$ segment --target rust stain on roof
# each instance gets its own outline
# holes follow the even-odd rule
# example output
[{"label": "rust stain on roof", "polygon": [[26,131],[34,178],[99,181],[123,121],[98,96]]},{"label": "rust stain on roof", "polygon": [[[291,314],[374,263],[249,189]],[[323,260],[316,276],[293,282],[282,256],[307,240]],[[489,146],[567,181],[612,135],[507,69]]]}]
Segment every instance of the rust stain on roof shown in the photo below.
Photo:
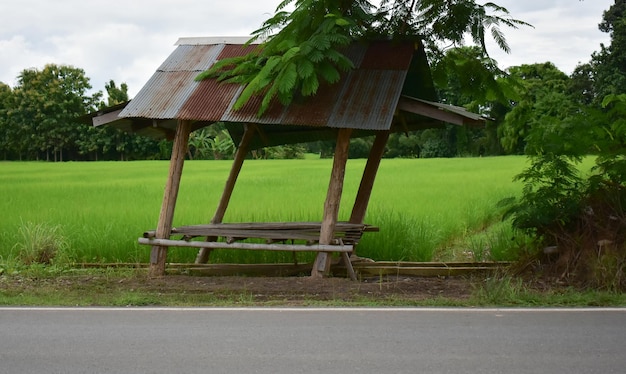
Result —
[{"label": "rust stain on roof", "polygon": [[354,43],[342,51],[352,61],[355,68],[342,74],[339,82],[332,84],[321,82],[316,94],[308,97],[297,96],[287,108],[275,99],[261,118],[257,116],[262,97],[254,96],[239,110],[232,109],[243,89],[242,85],[219,82],[215,79],[195,80],[198,75],[220,60],[231,57],[242,56],[255,51],[258,45],[245,45],[244,38],[184,38],[177,43],[177,47],[161,65],[132,101],[122,109],[116,108],[115,115],[93,113],[92,120],[95,125],[109,124],[125,131],[135,132],[159,138],[172,136],[178,120],[190,120],[194,130],[223,121],[236,143],[243,133],[243,123],[261,124],[260,129],[267,136],[256,140],[252,147],[331,139],[335,128],[352,128],[354,136],[366,136],[380,130],[409,131],[440,126],[442,121],[463,125],[478,125],[484,123],[484,118],[460,108],[436,103],[436,96],[426,56],[421,43],[412,42],[372,41],[368,43]]},{"label": "rust stain on roof", "polygon": [[344,52],[356,66],[354,70],[343,74],[343,78],[336,84],[321,84],[316,95],[309,97],[298,97],[288,108],[275,101],[261,118],[257,114],[262,97],[252,97],[245,106],[236,111],[232,108],[242,89],[240,85],[219,83],[214,79],[206,79],[200,82],[195,81],[195,77],[218,61],[226,58],[245,55],[254,51],[258,45],[226,44],[203,45],[200,39],[195,39],[193,45],[180,44],[167,59],[127,107],[120,113],[120,117],[133,118],[179,119],[208,122],[225,121],[230,122],[316,126],[337,128],[342,127],[374,130],[387,129],[391,126],[394,110],[401,93],[404,79],[415,51],[414,43],[375,42],[368,44],[359,43],[349,46]]}]

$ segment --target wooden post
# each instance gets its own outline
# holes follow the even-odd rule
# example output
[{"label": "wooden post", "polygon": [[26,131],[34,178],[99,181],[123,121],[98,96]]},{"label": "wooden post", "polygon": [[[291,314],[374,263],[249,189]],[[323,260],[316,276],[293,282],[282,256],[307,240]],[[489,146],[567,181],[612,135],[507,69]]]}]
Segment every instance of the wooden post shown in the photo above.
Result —
[{"label": "wooden post", "polygon": [[[346,164],[347,163],[350,137],[352,129],[340,129],[338,135],[330,181],[324,207],[324,215],[321,227],[319,242],[322,245],[330,244],[334,236],[334,231],[337,220],[343,188]],[[319,278],[327,274],[330,269],[331,258],[328,252],[318,252],[310,277]]]},{"label": "wooden post", "polygon": [[364,220],[376,176],[390,133],[390,131],[379,131],[376,136],[368,157],[368,159],[363,174],[350,218],[350,223],[355,223],[362,224]]},{"label": "wooden post", "polygon": [[[180,182],[191,129],[191,121],[178,121],[176,130],[170,163],[168,178],[166,185],[161,209],[155,237],[159,239],[169,239]],[[149,275],[152,277],[159,277],[164,275],[168,248],[163,246],[153,246],[151,250]]]},{"label": "wooden post", "polygon": [[[239,145],[235,154],[233,163],[221,197],[218,206],[214,215],[210,222],[212,224],[221,223],[223,219],[235,186],[238,176],[240,172],[249,148],[249,144],[254,135],[256,125],[245,125],[245,130]],[[201,248],[198,253],[195,262],[197,264],[202,264],[208,262],[209,257],[211,250],[210,248]],[[207,237],[207,241],[214,241],[216,238]]]}]

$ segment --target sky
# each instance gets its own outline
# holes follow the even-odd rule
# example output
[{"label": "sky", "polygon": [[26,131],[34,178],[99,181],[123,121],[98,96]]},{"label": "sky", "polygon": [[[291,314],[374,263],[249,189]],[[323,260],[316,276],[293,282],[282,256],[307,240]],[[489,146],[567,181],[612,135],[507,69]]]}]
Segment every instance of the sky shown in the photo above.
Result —
[{"label": "sky", "polygon": [[[83,69],[95,91],[104,91],[104,84],[112,79],[119,85],[126,82],[131,99],[173,50],[178,37],[218,36],[248,36],[273,14],[281,0],[231,0],[227,1],[207,0],[125,0],[96,1],[92,0],[1,0],[0,5],[0,81],[12,87],[17,86],[17,78],[24,69],[34,68],[41,69],[48,63],[68,65]],[[512,17],[532,24],[535,28],[502,29],[512,50],[510,54],[499,51],[494,42],[487,45],[490,55],[498,61],[501,68],[518,65],[550,61],[569,75],[578,63],[589,61],[591,54],[599,50],[601,43],[609,44],[609,36],[596,28],[603,14],[615,0],[492,0],[497,4],[508,9]]]}]

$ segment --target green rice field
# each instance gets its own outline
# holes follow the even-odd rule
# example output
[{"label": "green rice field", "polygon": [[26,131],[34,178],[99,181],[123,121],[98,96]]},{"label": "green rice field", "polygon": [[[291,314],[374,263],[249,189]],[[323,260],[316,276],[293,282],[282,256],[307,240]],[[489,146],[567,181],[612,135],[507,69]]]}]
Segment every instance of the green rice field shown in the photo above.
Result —
[{"label": "green rice field", "polygon": [[[499,199],[520,194],[521,184],[511,181],[528,163],[526,157],[499,157],[438,159],[384,159],[381,164],[365,222],[380,227],[380,232],[365,233],[357,251],[359,255],[379,260],[407,261],[458,260],[464,256],[476,260],[508,260],[507,243],[512,236],[510,226],[501,222],[501,210],[496,206]],[[0,163],[0,259],[16,258],[20,243],[28,240],[30,226],[56,227],[64,239],[74,262],[148,262],[150,248],[136,244],[143,231],[156,228],[169,164],[165,161],[136,161],[132,162],[90,162],[80,163],[8,162]],[[223,222],[320,221],[332,163],[330,159],[306,159],[302,160],[246,160]],[[216,208],[232,161],[186,161],[173,226],[208,223]],[[291,253],[222,250],[212,253],[211,261],[241,263],[292,261]],[[366,160],[348,160],[339,220],[348,219]],[[189,248],[171,248],[168,257],[169,262],[193,262],[197,251]]]}]

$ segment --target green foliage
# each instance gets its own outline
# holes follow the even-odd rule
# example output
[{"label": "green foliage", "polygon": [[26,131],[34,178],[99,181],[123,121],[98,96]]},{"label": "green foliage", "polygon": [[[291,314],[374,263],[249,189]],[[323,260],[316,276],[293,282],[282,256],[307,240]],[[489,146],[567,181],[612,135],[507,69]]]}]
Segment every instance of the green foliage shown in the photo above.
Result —
[{"label": "green foliage", "polygon": [[20,155],[44,153],[47,160],[51,155],[55,160],[63,158],[63,151],[71,149],[83,130],[81,126],[76,123],[76,118],[86,113],[90,108],[94,108],[97,97],[87,96],[87,92],[91,87],[83,70],[68,66],[60,66],[49,63],[42,70],[32,69],[24,70],[18,78],[18,86],[14,88],[12,102],[7,113],[11,139],[16,141],[9,144],[13,152]]},{"label": "green foliage", "polygon": [[[517,81],[518,97],[513,103],[512,109],[507,113],[499,130],[500,140],[505,151],[512,153],[537,153],[537,150],[526,150],[527,138],[533,131],[538,132],[544,131],[545,127],[555,123],[561,123],[577,113],[578,108],[573,101],[572,97],[566,94],[568,83],[568,77],[551,63],[547,62],[542,64],[523,65],[509,68],[510,79]],[[541,143],[535,141],[536,145]]]},{"label": "green foliage", "polygon": [[301,144],[290,144],[288,145],[277,146],[271,147],[267,147],[255,152],[255,158],[268,159],[305,159],[305,146]]},{"label": "green foliage", "polygon": [[112,79],[105,86],[108,96],[107,102],[102,101],[102,93],[99,91],[89,97],[86,91],[92,88],[83,70],[69,66],[49,64],[42,69],[26,69],[20,74],[17,86],[13,89],[0,83],[0,157],[4,160],[52,160],[56,161],[71,160],[130,160],[140,158],[155,159],[167,157],[166,152],[161,151],[159,142],[136,134],[130,134],[108,126],[95,128],[89,124],[79,123],[77,118],[89,112],[128,101],[128,87],[124,82],[118,87]]},{"label": "green foliage", "polygon": [[450,134],[449,129],[429,129],[421,132],[421,152],[420,157],[426,158],[449,157],[455,156],[455,151],[452,147],[448,137]]},{"label": "green foliage", "polygon": [[356,158],[368,158],[373,142],[373,137],[369,137],[365,138],[361,138],[351,139],[349,149],[348,157],[353,159]]},{"label": "green foliage", "polygon": [[417,158],[421,157],[421,147],[423,143],[419,132],[415,132],[406,134],[398,133],[391,134],[387,144],[387,148],[385,153],[385,157],[392,158],[400,157],[407,158]]},{"label": "green foliage", "polygon": [[12,137],[11,133],[13,129],[8,120],[8,112],[12,104],[11,100],[13,97],[11,88],[7,85],[1,82],[0,83],[0,150],[2,150],[3,155],[1,155],[3,159],[6,159],[12,142]]},{"label": "green foliage", "polygon": [[[265,22],[262,27],[254,32],[251,41],[265,40],[256,51],[245,56],[226,59],[218,62],[208,70],[200,74],[197,79],[213,77],[225,82],[247,84],[234,106],[235,110],[242,108],[255,94],[264,96],[257,115],[262,116],[276,97],[283,105],[287,105],[293,100],[294,95],[309,96],[314,95],[323,82],[331,84],[339,81],[341,73],[353,68],[352,62],[339,51],[353,40],[352,35],[361,33],[362,25],[369,24],[369,2],[360,0],[347,2],[307,0],[285,0],[278,6],[276,14]],[[295,9],[290,13],[282,10],[295,1]]]},{"label": "green foliage", "polygon": [[[453,1],[431,0],[418,2],[405,0],[382,1],[379,8],[364,0],[351,1],[335,0],[285,0],[276,8],[276,13],[254,32],[250,42],[261,41],[257,49],[248,55],[220,60],[196,79],[216,78],[221,82],[244,84],[244,89],[234,105],[235,110],[242,108],[253,96],[263,97],[257,115],[262,117],[276,98],[282,105],[288,105],[296,98],[314,95],[322,84],[333,84],[341,78],[341,74],[353,68],[353,64],[341,51],[353,41],[395,38],[415,40],[425,38],[432,56],[442,56],[441,44],[463,45],[467,33],[486,57],[485,32],[489,31],[500,47],[508,52],[509,48],[498,26],[503,25],[515,28],[526,23],[510,18],[506,9],[491,3],[479,5],[472,0],[457,0]],[[295,9],[290,12],[283,10],[292,3]]]},{"label": "green foliage", "polygon": [[190,134],[188,154],[190,159],[212,159],[216,160],[227,159],[232,159],[235,151],[235,145],[223,124],[219,123],[193,132]]},{"label": "green foliage", "polygon": [[604,12],[602,21],[599,25],[600,31],[608,33],[611,39],[611,43],[607,46],[601,43],[601,50],[591,55],[591,65],[594,71],[593,77],[595,88],[595,104],[599,106],[605,96],[613,94],[622,94],[626,92],[626,3],[623,1],[615,1],[613,5],[606,11]]},{"label": "green foliage", "polygon": [[508,53],[510,49],[500,28],[501,25],[513,28],[530,25],[522,21],[511,18],[507,9],[490,2],[483,4],[479,4],[472,0],[424,0],[420,1],[404,0],[382,0],[379,11],[385,17],[385,21],[380,24],[378,32],[383,35],[408,36],[421,35],[428,45],[432,53],[441,53],[440,45],[465,45],[466,34],[470,36],[474,44],[486,52],[486,35],[490,34],[500,48]]},{"label": "green foliage", "polygon": [[[530,167],[515,178],[525,183],[521,199],[513,204],[511,211],[514,226],[531,233],[542,240],[542,244],[557,246],[558,252],[553,271],[596,288],[622,289],[626,287],[626,209],[626,122],[626,95],[609,95],[604,99],[605,112],[592,114],[603,119],[594,125],[590,136],[588,126],[568,127],[557,123],[551,127],[543,126],[547,131],[541,136],[529,136],[529,149],[537,150],[537,154],[532,156]],[[588,178],[583,178],[576,174],[574,163],[580,161],[580,152],[592,148],[599,154]],[[572,146],[572,139],[579,140],[579,146]],[[581,112],[581,117],[589,117],[588,112]],[[559,128],[564,131],[549,131],[554,128]]]},{"label": "green foliage", "polygon": [[489,57],[479,47],[472,47],[451,48],[439,59],[435,63],[432,70],[433,79],[440,92],[440,96],[451,104],[468,108],[476,111],[491,102],[498,102],[507,104],[516,97],[516,81],[510,81],[508,76],[498,68],[497,62]]},{"label": "green foliage", "polygon": [[626,93],[618,95],[609,95],[604,99],[602,104],[606,111],[607,122],[601,126],[601,138],[593,145],[599,151],[599,156],[597,161],[596,176],[592,180],[593,184],[597,186],[599,177],[611,184],[624,184],[626,181]]},{"label": "green foliage", "polygon": [[[514,178],[524,183],[523,194],[519,201],[509,210],[508,214],[513,216],[513,225],[517,228],[546,239],[550,245],[554,245],[555,237],[572,224],[573,219],[581,209],[582,197],[582,182],[577,170],[567,157],[550,153],[533,156],[530,167]],[[510,203],[511,199],[503,202],[503,204]]]}]

